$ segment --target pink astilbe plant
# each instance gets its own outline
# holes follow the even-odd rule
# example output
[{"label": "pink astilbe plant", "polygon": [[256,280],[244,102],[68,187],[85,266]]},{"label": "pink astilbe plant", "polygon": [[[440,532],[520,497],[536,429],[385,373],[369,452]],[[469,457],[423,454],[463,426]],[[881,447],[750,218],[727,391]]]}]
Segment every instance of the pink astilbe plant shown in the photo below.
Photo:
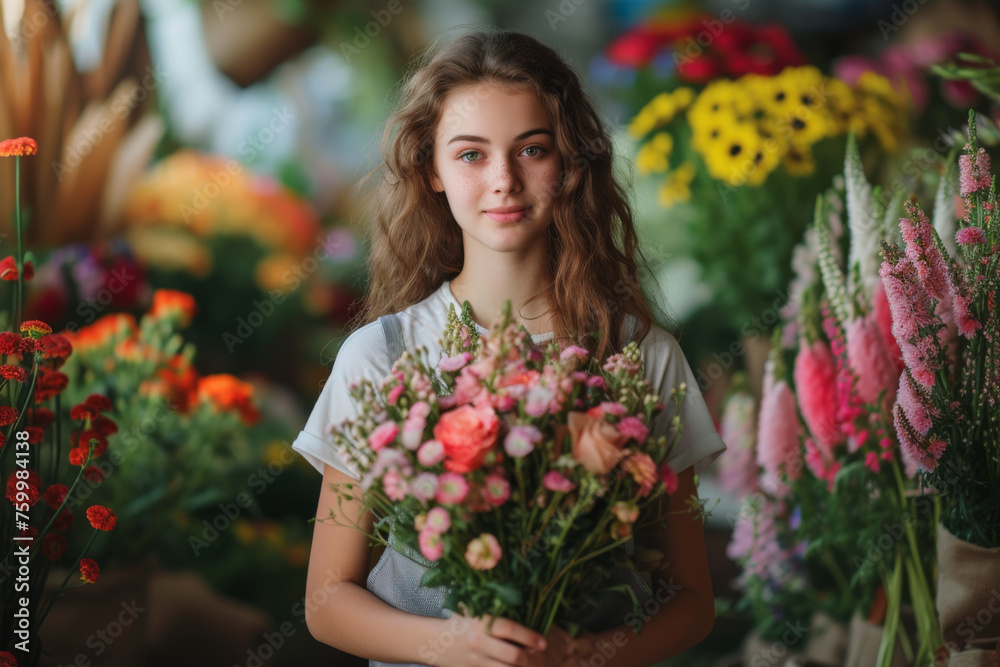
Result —
[{"label": "pink astilbe plant", "polygon": [[773,356],[766,363],[758,426],[757,447],[757,461],[766,473],[761,481],[761,486],[776,497],[786,495],[791,491],[784,480],[797,480],[801,470],[800,438],[803,432],[797,415],[795,396],[784,377],[776,377],[777,362]]}]

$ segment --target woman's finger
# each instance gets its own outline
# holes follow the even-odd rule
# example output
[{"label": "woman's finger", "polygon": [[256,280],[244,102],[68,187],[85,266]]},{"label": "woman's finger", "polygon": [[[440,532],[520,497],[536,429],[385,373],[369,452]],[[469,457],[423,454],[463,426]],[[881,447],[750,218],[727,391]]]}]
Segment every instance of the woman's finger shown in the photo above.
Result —
[{"label": "woman's finger", "polygon": [[487,624],[488,632],[494,637],[511,641],[528,648],[543,650],[547,644],[545,638],[540,634],[510,619],[499,617],[493,619],[492,628]]}]

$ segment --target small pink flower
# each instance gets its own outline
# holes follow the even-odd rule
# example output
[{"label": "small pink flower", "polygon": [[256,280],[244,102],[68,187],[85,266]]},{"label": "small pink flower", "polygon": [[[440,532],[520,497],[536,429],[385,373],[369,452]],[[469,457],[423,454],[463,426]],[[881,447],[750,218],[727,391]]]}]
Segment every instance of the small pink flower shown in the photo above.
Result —
[{"label": "small pink flower", "polygon": [[570,345],[560,353],[560,360],[564,361],[572,357],[575,357],[579,359],[584,359],[590,354],[587,349],[574,345]]},{"label": "small pink flower", "polygon": [[504,447],[507,454],[515,458],[521,458],[533,451],[535,445],[540,442],[543,436],[540,430],[534,426],[519,424],[511,427],[504,440]]},{"label": "small pink flower", "polygon": [[[967,153],[959,157],[960,177],[960,196],[965,197],[977,191],[989,188],[991,179],[990,168],[990,159],[984,148],[980,147],[974,159]],[[968,143],[965,150],[969,150]]]},{"label": "small pink flower", "polygon": [[591,388],[606,389],[607,385],[603,377],[598,375],[591,376],[586,382],[586,385]]},{"label": "small pink flower", "polygon": [[469,363],[475,356],[469,352],[463,352],[451,357],[444,357],[439,361],[438,368],[443,371],[448,372],[455,372],[461,369]]},{"label": "small pink flower", "polygon": [[461,474],[448,472],[441,475],[438,480],[439,484],[438,490],[436,498],[439,503],[446,504],[457,504],[462,502],[465,498],[468,492],[468,483]]},{"label": "small pink flower", "polygon": [[425,521],[423,530],[428,531],[435,532],[439,534],[445,533],[452,525],[451,518],[447,510],[442,507],[435,507],[428,512]]},{"label": "small pink flower", "polygon": [[880,463],[878,455],[874,452],[869,451],[866,455],[865,464],[873,473],[878,473],[880,470]]},{"label": "small pink flower", "polygon": [[567,493],[573,490],[576,486],[573,482],[557,471],[553,470],[547,473],[543,478],[543,486],[550,491]]},{"label": "small pink flower", "polygon": [[932,438],[928,445],[928,451],[936,460],[940,460],[949,443],[939,438]]},{"label": "small pink flower", "polygon": [[658,472],[660,480],[663,482],[667,494],[672,494],[677,490],[679,483],[679,479],[676,473],[670,464],[665,462],[660,467]]},{"label": "small pink flower", "polygon": [[[795,359],[793,373],[800,409],[811,434],[824,448],[831,449],[845,439],[837,421],[837,371],[834,359],[828,345],[819,339],[809,344],[804,338]],[[781,453],[784,456],[793,449],[790,441]],[[783,418],[788,419],[792,416],[786,414]]]},{"label": "small pink flower", "polygon": [[897,395],[897,402],[910,424],[920,436],[925,436],[932,427],[933,419],[939,416],[939,411],[932,405],[929,392],[910,378],[909,374],[904,372],[900,377]]},{"label": "small pink flower", "polygon": [[388,405],[396,405],[399,397],[401,396],[405,389],[404,385],[400,384],[396,384],[390,391],[387,398]]},{"label": "small pink flower", "polygon": [[423,439],[426,422],[424,417],[416,416],[412,415],[406,419],[403,423],[402,431],[400,439],[402,444],[407,450],[414,451],[419,447]]},{"label": "small pink flower", "polygon": [[496,538],[492,534],[484,533],[478,537],[469,542],[465,555],[466,560],[472,568],[479,570],[489,570],[496,566],[500,559],[502,554],[501,546]]},{"label": "small pink flower", "polygon": [[423,472],[415,476],[411,481],[411,491],[421,502],[428,501],[435,498],[438,490],[438,479],[435,474],[428,472]]},{"label": "small pink flower", "polygon": [[649,434],[649,429],[638,416],[628,416],[621,420],[617,425],[618,431],[622,434],[633,438],[641,445],[645,442]]},{"label": "small pink flower", "polygon": [[639,512],[638,508],[633,502],[617,501],[612,507],[611,511],[618,520],[626,524],[633,524],[638,520]]},{"label": "small pink flower", "polygon": [[431,410],[430,404],[425,401],[418,401],[411,406],[408,413],[408,418],[417,418],[417,417],[426,419]]},{"label": "small pink flower", "polygon": [[638,496],[643,497],[648,495],[659,478],[657,472],[655,463],[649,455],[644,452],[639,452],[632,455],[625,460],[624,467],[625,471],[632,474],[634,481],[639,485]]},{"label": "small pink flower", "polygon": [[398,425],[393,421],[386,421],[376,427],[368,437],[368,440],[372,450],[377,451],[382,449],[394,441],[399,431]]},{"label": "small pink flower", "polygon": [[955,238],[956,242],[961,245],[966,245],[985,244],[987,240],[985,234],[981,228],[974,226],[970,226],[961,229],[956,233]]},{"label": "small pink flower", "polygon": [[602,402],[602,403],[588,410],[587,414],[594,417],[602,417],[607,414],[610,414],[616,416],[623,416],[627,412],[624,406],[616,402]]},{"label": "small pink flower", "polygon": [[427,560],[434,562],[440,559],[443,555],[444,546],[442,538],[440,533],[428,530],[421,531],[418,536],[419,547],[422,554]]},{"label": "small pink flower", "polygon": [[525,413],[530,416],[536,418],[541,417],[549,412],[550,404],[555,397],[555,392],[548,386],[537,385],[530,388],[526,396]]},{"label": "small pink flower", "polygon": [[486,476],[484,483],[483,494],[488,502],[495,506],[499,506],[506,502],[510,496],[510,485],[508,481],[500,475],[492,474]]},{"label": "small pink flower", "polygon": [[390,469],[385,472],[382,479],[382,483],[387,496],[394,501],[400,501],[405,499],[408,490],[406,481],[396,469]]},{"label": "small pink flower", "polygon": [[446,453],[443,445],[440,441],[432,439],[424,442],[417,451],[417,458],[420,463],[426,467],[431,467],[445,459]]}]

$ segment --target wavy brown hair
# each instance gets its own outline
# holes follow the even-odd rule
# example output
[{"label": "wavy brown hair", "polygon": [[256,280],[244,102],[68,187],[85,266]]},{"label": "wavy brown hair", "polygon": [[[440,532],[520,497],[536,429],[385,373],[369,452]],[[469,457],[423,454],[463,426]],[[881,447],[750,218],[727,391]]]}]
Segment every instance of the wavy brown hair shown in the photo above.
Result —
[{"label": "wavy brown hair", "polygon": [[445,194],[434,192],[430,180],[436,129],[446,95],[460,87],[480,83],[506,85],[535,92],[550,115],[563,168],[553,190],[553,222],[547,228],[548,281],[529,300],[546,296],[557,312],[552,314],[557,335],[572,338],[589,349],[600,360],[620,350],[620,337],[597,333],[621,331],[625,312],[638,317],[634,339],[641,340],[650,329],[655,318],[641,288],[640,265],[648,276],[648,264],[640,248],[628,195],[614,174],[612,142],[605,126],[581,86],[577,75],[556,51],[523,33],[495,29],[466,33],[445,44],[435,44],[418,57],[400,89],[394,111],[385,123],[381,146],[383,162],[361,182],[380,172],[382,176],[372,201],[367,291],[349,329],[367,324],[381,315],[398,312],[424,299],[462,270],[464,259],[462,231],[451,212]]}]

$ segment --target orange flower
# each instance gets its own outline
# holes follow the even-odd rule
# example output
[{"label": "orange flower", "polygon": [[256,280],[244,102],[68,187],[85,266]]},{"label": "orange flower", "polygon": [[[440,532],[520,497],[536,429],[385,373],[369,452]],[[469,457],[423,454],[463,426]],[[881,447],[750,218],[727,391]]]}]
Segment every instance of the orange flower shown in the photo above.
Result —
[{"label": "orange flower", "polygon": [[88,583],[96,583],[96,582],[100,576],[100,568],[94,560],[87,558],[81,558],[80,563],[81,580],[82,580]]},{"label": "orange flower", "polygon": [[192,397],[196,395],[198,382],[197,372],[183,355],[177,353],[166,364],[157,371],[157,377],[143,381],[139,388],[140,393],[151,395],[164,396],[170,405],[183,414],[189,412]]},{"label": "orange flower", "polygon": [[38,150],[38,145],[36,141],[29,137],[20,137],[13,139],[8,139],[0,142],[0,157],[23,156],[28,156],[37,154]]},{"label": "orange flower", "polygon": [[229,374],[217,374],[203,377],[198,380],[196,393],[199,400],[210,404],[218,410],[224,412],[237,409],[246,425],[252,425],[258,421],[260,416],[259,412],[253,404],[253,386]]},{"label": "orange flower", "polygon": [[[0,260],[0,279],[7,281],[16,281],[18,278],[18,271],[16,262],[13,256],[8,256]],[[34,274],[33,269],[33,265],[31,261],[25,261],[24,266],[24,280],[28,280],[32,279]]]},{"label": "orange flower", "polygon": [[116,516],[115,512],[101,505],[93,505],[86,510],[86,515],[92,526],[97,530],[108,531],[112,530],[116,524]]},{"label": "orange flower", "polygon": [[75,333],[68,333],[67,337],[73,347],[84,349],[98,347],[105,344],[112,338],[121,335],[132,336],[139,330],[135,317],[127,313],[113,313],[100,318],[92,324],[82,328]]},{"label": "orange flower", "polygon": [[571,436],[573,457],[589,471],[595,474],[604,474],[611,470],[624,455],[622,448],[629,436],[620,433],[616,427],[603,419],[584,412],[571,411],[568,416],[568,428]]},{"label": "orange flower", "polygon": [[153,295],[153,303],[149,315],[155,318],[162,317],[166,318],[177,317],[179,328],[187,328],[197,311],[197,305],[194,298],[190,295],[181,291],[166,289],[157,289]]}]

